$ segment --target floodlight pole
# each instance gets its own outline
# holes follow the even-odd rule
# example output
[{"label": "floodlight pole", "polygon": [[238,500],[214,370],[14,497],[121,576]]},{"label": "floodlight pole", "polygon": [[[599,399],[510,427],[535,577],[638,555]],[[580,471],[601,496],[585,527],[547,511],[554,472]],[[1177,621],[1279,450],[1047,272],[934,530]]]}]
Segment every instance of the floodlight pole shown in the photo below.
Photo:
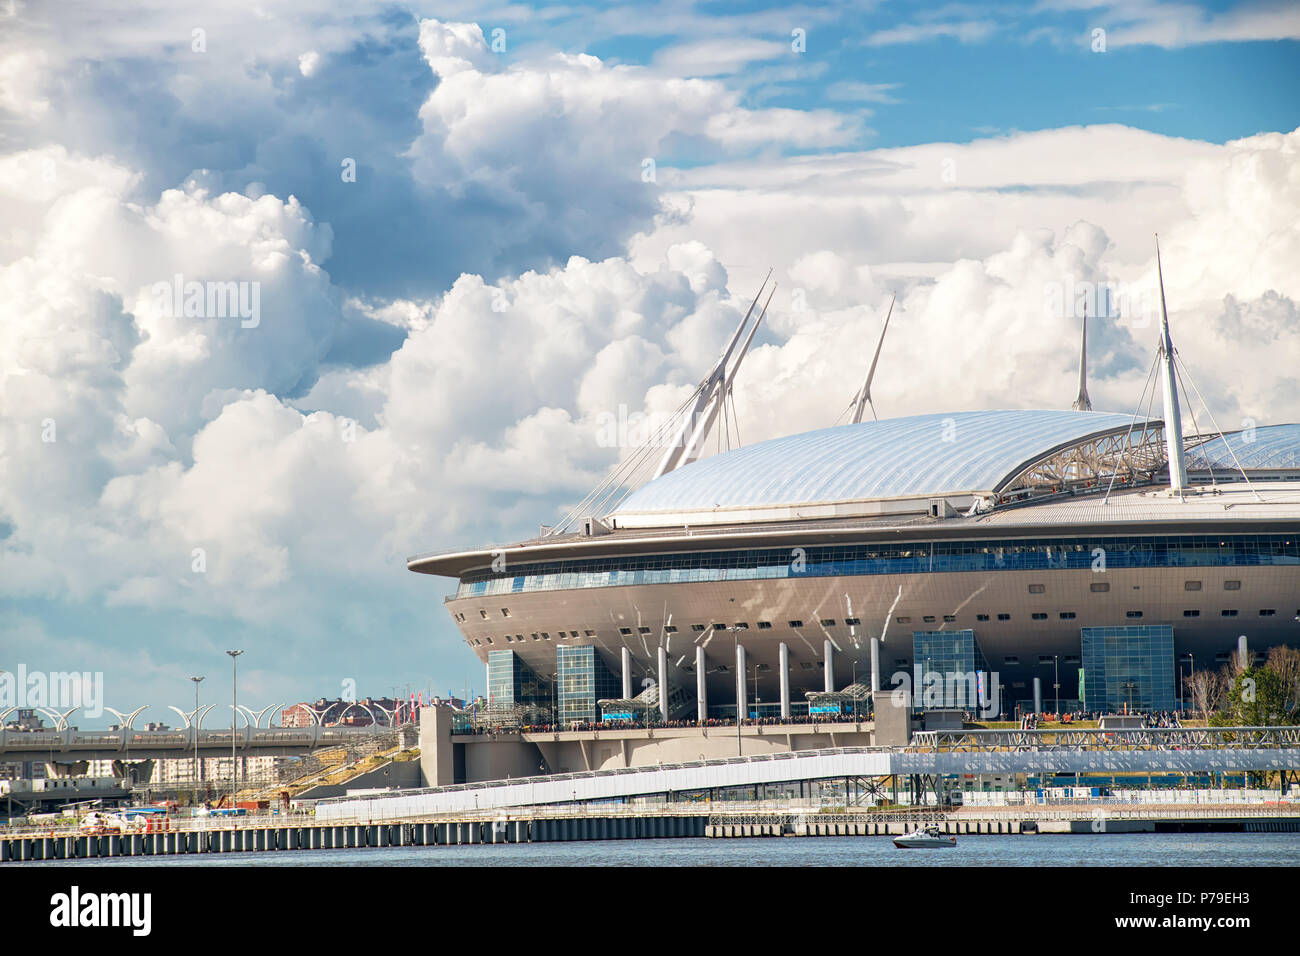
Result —
[{"label": "floodlight pole", "polygon": [[238,716],[237,699],[237,657],[245,652],[241,650],[227,650],[226,652],[232,659],[232,791],[231,810],[235,810],[237,799],[237,791],[238,779],[236,749],[237,717]]},{"label": "floodlight pole", "polygon": [[191,728],[194,736],[194,771],[195,793],[195,804],[197,805],[199,794],[199,767],[198,744],[198,733],[199,685],[206,676],[192,676],[188,679],[194,682],[195,696],[195,709]]}]

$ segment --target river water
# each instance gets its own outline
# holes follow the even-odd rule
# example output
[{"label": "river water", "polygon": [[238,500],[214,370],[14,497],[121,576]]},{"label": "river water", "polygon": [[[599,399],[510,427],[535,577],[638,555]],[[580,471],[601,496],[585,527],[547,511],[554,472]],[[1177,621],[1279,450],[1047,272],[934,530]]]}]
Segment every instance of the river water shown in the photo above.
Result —
[{"label": "river water", "polygon": [[931,850],[899,850],[885,837],[666,839],[519,844],[380,848],[135,857],[22,864],[20,870],[30,866],[154,867],[437,866],[664,866],[668,867],[843,866],[897,867],[954,865],[1000,867],[1032,866],[1169,867],[1208,866],[1262,867],[1300,865],[1300,833],[1251,834],[962,835],[955,848]]}]

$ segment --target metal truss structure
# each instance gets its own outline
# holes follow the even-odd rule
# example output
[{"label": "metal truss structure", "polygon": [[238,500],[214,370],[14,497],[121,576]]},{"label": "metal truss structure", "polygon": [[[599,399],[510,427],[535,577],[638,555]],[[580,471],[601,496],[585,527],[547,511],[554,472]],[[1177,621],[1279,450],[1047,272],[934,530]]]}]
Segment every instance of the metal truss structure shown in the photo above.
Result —
[{"label": "metal truss structure", "polygon": [[1053,450],[1050,454],[1030,463],[995,490],[1002,504],[1009,496],[1022,501],[1024,497],[1065,492],[1081,488],[1093,489],[1114,479],[1119,487],[1151,482],[1166,465],[1164,430],[1162,422],[1146,420],[1135,423],[1131,429],[1117,430],[1094,437],[1082,443]]},{"label": "metal truss structure", "polygon": [[1147,750],[1155,751],[1227,749],[1246,750],[1300,749],[1300,726],[1283,727],[1152,728],[1131,730],[1001,730],[923,731],[914,734],[908,752],[920,753],[963,752],[1042,752],[1092,750],[1117,751]]}]

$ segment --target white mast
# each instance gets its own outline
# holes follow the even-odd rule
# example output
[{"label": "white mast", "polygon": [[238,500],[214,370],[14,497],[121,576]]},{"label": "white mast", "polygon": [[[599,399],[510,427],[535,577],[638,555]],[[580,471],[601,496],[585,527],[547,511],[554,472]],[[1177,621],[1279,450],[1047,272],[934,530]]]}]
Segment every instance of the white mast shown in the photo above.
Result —
[{"label": "white mast", "polygon": [[1182,497],[1186,480],[1180,407],[1174,363],[1174,352],[1170,335],[1164,289],[1161,262],[1157,235],[1156,239],[1157,265],[1162,317],[1160,352],[1162,367],[1164,414],[1164,421],[1170,484],[1170,491]]},{"label": "white mast", "polygon": [[851,423],[861,423],[866,405],[871,404],[874,421],[876,417],[873,403],[871,403],[870,389],[887,330],[889,321],[896,298],[896,293],[891,301],[864,384],[852,400],[855,407]]},{"label": "white mast", "polygon": [[[692,459],[687,456],[687,451],[698,446],[699,441],[704,437],[700,430],[701,424],[710,424],[716,415],[718,403],[725,398],[725,389],[728,379],[727,364],[749,321],[760,297],[771,275],[770,270],[759,290],[716,365],[699,385],[694,406],[684,418],[654,475],[655,479]],[[731,374],[739,367],[739,359]]]},{"label": "white mast", "polygon": [[1087,366],[1086,351],[1087,320],[1085,304],[1082,326],[1081,348],[1079,362],[1079,387],[1078,394],[1072,406],[1073,410],[1084,411],[1092,411],[1092,405],[1086,389],[1086,370]]},{"label": "white mast", "polygon": [[724,360],[722,382],[717,391],[717,401],[712,401],[683,450],[677,467],[697,460],[704,441],[713,425],[720,410],[732,391],[736,374],[747,353],[753,338],[766,313],[777,284],[774,283],[758,317],[752,325],[739,354],[728,372],[725,368],[725,355]]}]

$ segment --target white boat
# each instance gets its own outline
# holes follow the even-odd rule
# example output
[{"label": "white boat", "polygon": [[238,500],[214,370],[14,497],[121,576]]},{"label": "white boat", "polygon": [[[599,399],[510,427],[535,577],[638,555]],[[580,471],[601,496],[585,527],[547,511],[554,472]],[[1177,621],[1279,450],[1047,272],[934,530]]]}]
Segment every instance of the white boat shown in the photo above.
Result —
[{"label": "white boat", "polygon": [[942,834],[937,826],[931,825],[919,827],[908,833],[894,839],[895,846],[901,848],[929,848],[956,847],[956,835]]}]

